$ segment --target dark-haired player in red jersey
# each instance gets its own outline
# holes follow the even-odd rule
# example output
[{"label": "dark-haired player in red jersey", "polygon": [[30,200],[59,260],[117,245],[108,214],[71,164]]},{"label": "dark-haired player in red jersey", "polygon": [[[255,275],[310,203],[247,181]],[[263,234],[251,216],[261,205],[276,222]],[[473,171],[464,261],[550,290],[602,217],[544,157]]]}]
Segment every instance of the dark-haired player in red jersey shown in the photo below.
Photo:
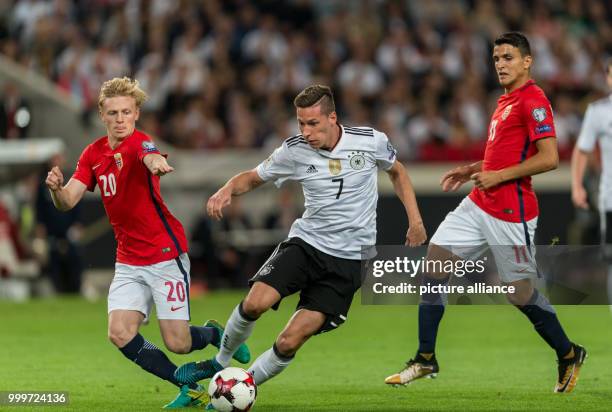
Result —
[{"label": "dark-haired player in red jersey", "polygon": [[[506,296],[533,324],[539,335],[555,350],[558,360],[558,377],[554,392],[572,392],[587,352],[584,348],[571,342],[566,335],[553,308],[545,297],[534,288],[530,279],[537,273],[533,241],[538,215],[537,199],[531,185],[531,176],[556,169],[558,158],[551,105],[544,93],[529,77],[532,58],[528,40],[521,33],[511,32],[498,37],[494,43],[493,58],[499,81],[505,92],[500,98],[490,123],[487,144],[483,161],[453,169],[440,178],[443,191],[454,191],[471,179],[475,187],[454,211],[450,212],[432,237],[428,251],[428,259],[435,260],[457,259],[474,259],[481,255],[492,245],[504,245],[492,249],[502,282],[515,287],[515,293]],[[410,360],[402,371],[387,378],[385,382],[392,385],[406,384],[423,377],[433,377],[440,370],[434,353],[438,327],[444,312],[444,297],[434,293],[424,295],[419,306],[419,346],[415,358]],[[439,285],[448,281],[448,275],[441,273],[425,273],[422,282]]]},{"label": "dark-haired player in red jersey", "polygon": [[[209,320],[204,327],[189,326],[190,314],[189,299],[190,267],[184,230],[180,222],[170,213],[160,194],[160,177],[174,170],[160,153],[149,136],[135,129],[140,107],[147,97],[135,81],[125,77],[111,79],[103,84],[99,98],[100,116],[107,130],[107,136],[101,137],[85,148],[80,157],[74,174],[65,187],[62,172],[55,166],[48,174],[46,181],[56,208],[65,211],[71,209],[81,200],[86,190],[93,191],[97,185],[100,189],[102,200],[117,240],[116,267],[108,298],[108,338],[129,359],[147,371],[176,385],[181,389],[177,398],[165,407],[175,408],[200,404],[205,391],[198,385],[181,385],[173,376],[176,367],[160,349],[143,338],[139,331],[141,324],[147,321],[154,303],[160,329],[166,348],[175,353],[186,353],[203,348],[210,343],[218,347],[223,330],[218,323]],[[248,349],[244,345],[235,358],[244,364],[250,360]]]}]

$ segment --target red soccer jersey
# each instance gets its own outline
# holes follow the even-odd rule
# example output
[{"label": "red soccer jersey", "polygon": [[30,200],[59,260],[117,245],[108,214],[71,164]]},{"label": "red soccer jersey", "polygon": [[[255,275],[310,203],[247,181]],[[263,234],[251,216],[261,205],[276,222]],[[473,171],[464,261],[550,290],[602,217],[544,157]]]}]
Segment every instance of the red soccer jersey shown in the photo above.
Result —
[{"label": "red soccer jersey", "polygon": [[100,189],[102,200],[117,240],[117,262],[133,265],[149,265],[174,258],[187,251],[187,242],[182,224],[170,213],[160,194],[160,176],[152,175],[142,161],[147,154],[160,153],[149,136],[135,129],[133,134],[127,138],[113,150],[109,147],[107,135],[98,139],[86,147],[81,155],[73,177],[84,183],[89,191],[93,191],[97,183]]},{"label": "red soccer jersey", "polygon": [[[533,80],[529,80],[526,84],[511,93],[502,95],[498,100],[497,107],[492,117],[489,127],[489,133],[482,166],[482,171],[499,170],[516,165],[538,152],[535,143],[538,139],[544,138],[555,137],[552,109],[549,101],[541,88],[536,85]],[[520,222],[530,220],[538,216],[538,202],[531,185],[531,177],[527,176],[516,180],[506,182],[487,190],[473,189],[469,196],[479,207],[489,214],[501,220],[512,222]]]}]

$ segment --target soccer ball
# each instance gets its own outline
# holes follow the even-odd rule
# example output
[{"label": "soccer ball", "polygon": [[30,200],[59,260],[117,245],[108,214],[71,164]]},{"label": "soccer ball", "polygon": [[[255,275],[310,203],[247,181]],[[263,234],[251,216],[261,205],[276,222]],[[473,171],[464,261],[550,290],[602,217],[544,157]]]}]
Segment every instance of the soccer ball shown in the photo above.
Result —
[{"label": "soccer ball", "polygon": [[211,380],[208,388],[208,392],[212,406],[219,412],[246,412],[251,408],[255,401],[257,393],[257,389],[252,375],[243,369],[236,367],[229,367],[215,374]]}]

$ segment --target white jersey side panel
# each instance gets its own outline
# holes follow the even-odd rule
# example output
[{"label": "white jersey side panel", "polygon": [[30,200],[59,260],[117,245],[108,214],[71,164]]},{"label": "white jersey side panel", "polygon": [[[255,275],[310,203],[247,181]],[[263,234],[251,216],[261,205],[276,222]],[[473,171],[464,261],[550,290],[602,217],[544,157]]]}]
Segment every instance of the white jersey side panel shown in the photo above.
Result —
[{"label": "white jersey side panel", "polygon": [[305,202],[305,210],[303,216],[294,222],[288,237],[299,237],[322,252],[338,257],[349,259],[362,259],[362,248],[376,245],[376,209],[378,197],[377,182],[378,167],[388,171],[396,159],[396,152],[389,142],[385,134],[368,127],[342,127],[342,136],[333,151],[317,150],[311,148],[302,136],[298,135],[288,139],[255,169],[264,181],[274,180],[277,185],[288,179],[299,181],[302,185]]},{"label": "white jersey side panel", "polygon": [[600,180],[599,201],[601,210],[608,211],[612,211],[612,107],[612,95],[593,103],[588,106],[577,143],[579,149],[585,152],[592,152],[598,140],[601,149],[602,171]]}]

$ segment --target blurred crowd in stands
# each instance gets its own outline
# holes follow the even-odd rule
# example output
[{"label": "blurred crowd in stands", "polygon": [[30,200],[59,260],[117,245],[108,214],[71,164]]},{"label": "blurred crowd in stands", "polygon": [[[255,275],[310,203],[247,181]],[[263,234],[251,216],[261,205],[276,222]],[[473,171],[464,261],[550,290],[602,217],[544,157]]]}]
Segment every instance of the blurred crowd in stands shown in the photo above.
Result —
[{"label": "blurred crowd in stands", "polygon": [[0,53],[45,76],[79,104],[84,113],[95,114],[98,88],[105,79],[125,75],[135,76],[150,94],[139,127],[178,147],[198,149],[274,147],[297,130],[291,99],[304,87],[315,82],[333,86],[342,124],[371,125],[389,134],[404,160],[476,160],[482,155],[489,116],[500,93],[491,60],[492,40],[507,30],[520,30],[529,37],[535,59],[532,74],[550,97],[556,116],[557,135],[562,158],[568,158],[587,102],[606,94],[602,63],[612,52],[612,3],[604,0],[380,0],[362,1],[324,0],[48,0],[5,1],[0,8]]}]

